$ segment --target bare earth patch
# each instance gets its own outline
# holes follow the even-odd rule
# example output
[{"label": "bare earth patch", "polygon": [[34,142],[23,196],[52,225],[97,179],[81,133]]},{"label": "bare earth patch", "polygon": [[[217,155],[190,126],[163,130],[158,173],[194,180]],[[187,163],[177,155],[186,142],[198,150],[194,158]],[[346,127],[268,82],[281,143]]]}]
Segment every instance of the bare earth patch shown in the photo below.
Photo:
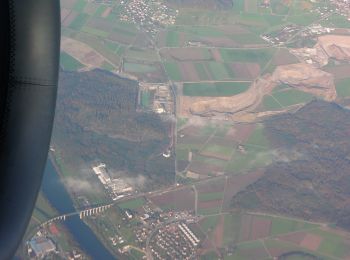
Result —
[{"label": "bare earth patch", "polygon": [[90,68],[96,68],[101,67],[105,60],[104,57],[99,54],[93,49],[89,46],[83,43],[76,40],[65,37],[63,37],[61,43],[61,48],[67,53],[72,56],[80,62]]},{"label": "bare earth patch", "polygon": [[301,246],[308,249],[309,250],[316,251],[319,247],[323,239],[322,237],[312,234],[310,234],[308,233],[301,242],[300,245]]}]

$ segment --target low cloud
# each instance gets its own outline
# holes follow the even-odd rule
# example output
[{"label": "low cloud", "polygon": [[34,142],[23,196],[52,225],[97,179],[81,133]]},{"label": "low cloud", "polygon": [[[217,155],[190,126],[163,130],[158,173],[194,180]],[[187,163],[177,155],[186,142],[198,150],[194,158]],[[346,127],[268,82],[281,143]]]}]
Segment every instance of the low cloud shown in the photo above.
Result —
[{"label": "low cloud", "polygon": [[93,188],[91,184],[88,181],[81,179],[70,177],[69,177],[65,179],[65,181],[66,187],[70,190],[71,190],[77,193],[90,192],[91,192],[92,188]]},{"label": "low cloud", "polygon": [[146,177],[142,175],[139,175],[135,177],[130,177],[122,178],[124,181],[134,187],[138,187],[141,188],[145,185],[147,181]]}]

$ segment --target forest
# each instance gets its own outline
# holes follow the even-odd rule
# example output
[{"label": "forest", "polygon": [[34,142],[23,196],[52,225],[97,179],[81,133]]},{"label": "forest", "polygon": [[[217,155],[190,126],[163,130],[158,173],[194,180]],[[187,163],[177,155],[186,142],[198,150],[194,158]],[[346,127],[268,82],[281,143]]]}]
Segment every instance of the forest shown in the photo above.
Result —
[{"label": "forest", "polygon": [[170,143],[169,135],[170,123],[161,119],[157,114],[136,111],[136,107],[138,88],[138,82],[122,78],[108,72],[100,70],[85,72],[71,72],[61,71],[60,77],[56,116],[52,143],[61,153],[65,163],[73,169],[75,164],[82,164],[90,166],[99,162],[105,162],[110,169],[120,173],[122,172],[129,177],[142,175],[148,178],[149,185],[166,184],[172,179],[175,173],[174,166],[174,158],[167,159],[161,156]]},{"label": "forest", "polygon": [[264,175],[257,181],[232,198],[232,207],[242,209],[257,210],[298,217],[308,220],[330,222],[350,230],[350,189],[350,111],[334,103],[329,103],[322,101],[312,101],[294,114],[287,114],[274,117],[265,122],[266,135],[274,147],[275,153],[280,154],[284,153],[294,156],[284,156],[266,168]]}]

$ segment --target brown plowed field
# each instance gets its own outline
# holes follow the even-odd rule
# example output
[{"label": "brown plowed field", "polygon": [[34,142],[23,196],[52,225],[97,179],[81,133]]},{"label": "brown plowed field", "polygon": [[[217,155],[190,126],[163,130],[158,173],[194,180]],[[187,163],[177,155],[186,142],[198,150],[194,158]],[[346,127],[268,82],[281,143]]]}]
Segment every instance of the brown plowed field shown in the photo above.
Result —
[{"label": "brown plowed field", "polygon": [[306,235],[306,233],[304,232],[296,232],[294,233],[293,233],[285,235],[279,237],[280,240],[290,242],[294,244],[295,244],[299,245],[304,239]]},{"label": "brown plowed field", "polygon": [[83,64],[89,67],[101,67],[105,60],[103,56],[100,55],[94,50],[89,46],[84,43],[69,38],[63,37],[62,36],[61,46],[62,50],[63,50]]},{"label": "brown plowed field", "polygon": [[212,200],[210,201],[199,201],[198,204],[198,209],[202,209],[215,208],[219,208],[221,206],[222,200]]},{"label": "brown plowed field", "polygon": [[317,235],[311,234],[308,233],[301,242],[300,245],[301,246],[308,249],[308,250],[315,251],[318,249],[323,239],[323,238]]},{"label": "brown plowed field", "polygon": [[261,238],[268,237],[270,233],[271,224],[271,220],[267,219],[263,219],[258,217],[254,217],[253,219],[251,231],[251,239],[254,240]]},{"label": "brown plowed field", "polygon": [[225,183],[225,178],[219,178],[221,179],[216,179],[207,181],[196,185],[196,188],[198,192],[203,193],[220,192],[224,191]]},{"label": "brown plowed field", "polygon": [[279,49],[275,54],[272,60],[273,64],[277,66],[281,65],[285,65],[289,64],[298,63],[298,59],[293,55],[286,49]]},{"label": "brown plowed field", "polygon": [[213,242],[217,248],[221,248],[223,247],[223,243],[224,227],[224,215],[221,215],[219,219],[218,223],[214,231],[212,236],[213,238]]},{"label": "brown plowed field", "polygon": [[206,52],[210,53],[209,50],[200,48],[172,48],[170,49],[166,49],[162,51],[161,50],[161,55],[166,59],[172,59],[180,62],[189,61],[197,61],[208,60],[203,54],[203,52],[208,51]]},{"label": "brown plowed field", "polygon": [[168,205],[172,205],[173,206],[178,210],[193,210],[194,208],[195,201],[194,192],[191,188],[185,188],[183,189],[177,190],[175,191],[167,192],[163,194],[149,197],[150,200],[156,205],[160,207],[164,207]]},{"label": "brown plowed field", "polygon": [[113,7],[110,7],[106,8],[106,9],[102,14],[103,19],[104,18],[108,16],[109,16],[110,12],[111,14],[112,8]]},{"label": "brown plowed field", "polygon": [[253,216],[251,215],[245,215],[241,220],[240,237],[240,241],[246,241],[250,240],[251,235],[251,229],[253,218]]},{"label": "brown plowed field", "polygon": [[215,60],[215,61],[219,62],[223,62],[223,60],[221,54],[219,50],[215,48],[216,49],[211,49],[210,52],[211,50],[211,54]]},{"label": "brown plowed field", "polygon": [[231,68],[234,72],[236,76],[237,74],[237,79],[246,80],[253,80],[257,78],[260,74],[261,69],[259,64],[255,63],[246,63],[237,62],[229,64]]},{"label": "brown plowed field", "polygon": [[200,80],[200,78],[194,65],[194,63],[188,62],[180,62],[182,63],[178,63],[180,69],[182,81],[195,82],[199,82]]},{"label": "brown plowed field", "polygon": [[256,127],[256,125],[254,124],[238,124],[231,128],[227,134],[227,136],[233,139],[239,143],[243,143],[248,140],[249,137],[253,132]]}]

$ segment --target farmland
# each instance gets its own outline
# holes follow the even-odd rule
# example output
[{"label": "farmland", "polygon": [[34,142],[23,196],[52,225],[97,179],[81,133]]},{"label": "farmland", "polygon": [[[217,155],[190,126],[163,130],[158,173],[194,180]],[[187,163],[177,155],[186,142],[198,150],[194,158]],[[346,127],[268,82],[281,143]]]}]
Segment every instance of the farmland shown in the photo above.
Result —
[{"label": "farmland", "polygon": [[61,55],[60,60],[62,69],[70,71],[73,71],[78,70],[84,66],[78,61],[68,54],[64,52],[61,52]]},{"label": "farmland", "polygon": [[[331,143],[328,150],[304,153],[314,147],[323,147],[333,132],[321,136],[322,142],[313,143],[311,134],[299,135],[305,130],[311,131],[306,122],[294,125],[287,120],[316,100],[323,100],[349,105],[350,89],[348,46],[348,39],[343,38],[344,46],[338,46],[338,41],[332,42],[330,50],[322,52],[320,39],[326,34],[347,37],[350,26],[345,14],[332,13],[334,8],[328,1],[292,0],[259,1],[255,0],[142,0],[113,1],[61,0],[62,39],[61,68],[65,71],[86,71],[98,68],[112,72],[102,77],[104,82],[108,82],[108,75],[116,74],[121,77],[136,80],[134,85],[124,89],[133,91],[132,98],[123,99],[119,92],[109,96],[104,87],[97,88],[92,80],[87,81],[82,92],[89,98],[97,97],[98,111],[103,106],[106,111],[101,114],[88,103],[81,107],[74,103],[71,110],[85,115],[63,114],[73,123],[80,123],[76,128],[62,131],[60,138],[69,133],[73,141],[75,132],[83,131],[84,140],[76,143],[77,147],[90,144],[88,149],[74,149],[69,153],[65,152],[62,164],[72,164],[70,171],[78,173],[75,158],[87,158],[91,161],[102,160],[119,172],[125,172],[125,177],[142,175],[147,177],[147,185],[134,193],[133,199],[119,203],[108,213],[89,222],[109,244],[116,233],[124,238],[123,246],[137,244],[132,228],[145,222],[144,215],[156,208],[157,214],[151,215],[151,220],[163,214],[176,218],[184,212],[194,216],[192,227],[201,238],[198,254],[202,259],[317,259],[349,259],[350,234],[330,228],[332,222],[327,208],[347,209],[347,200],[340,204],[325,199],[339,192],[343,199],[346,191],[340,180],[328,179],[321,190],[326,196],[310,196],[317,192],[313,185],[322,185],[315,180],[311,185],[309,178],[317,168],[319,173],[328,170],[334,175],[347,172],[348,152],[342,141],[338,152]],[[338,167],[303,163],[313,157],[331,161],[328,154],[334,152]],[[129,248],[128,257],[139,259],[145,255],[142,248]],[[128,106],[127,112],[105,108],[105,102],[118,109],[115,99]],[[99,202],[105,198],[93,191],[86,196],[90,201]],[[105,84],[112,91],[128,85],[124,82]],[[273,120],[286,116],[285,123],[271,130]],[[126,210],[141,215],[129,221],[125,215]],[[148,193],[158,188],[158,181],[167,186],[160,192]],[[344,225],[348,225],[346,212],[338,216]],[[173,110],[165,110],[168,99],[172,99]],[[294,196],[299,198],[286,206],[283,202]],[[301,143],[293,151],[289,145],[297,141]],[[120,121],[119,114],[124,116],[122,121],[132,125],[126,128]],[[286,166],[290,161],[298,166],[294,170]],[[314,214],[329,214],[319,221]],[[38,209],[34,212],[38,218],[45,219]],[[320,118],[320,112],[314,112],[312,119]],[[337,187],[334,191],[328,186],[337,182]],[[172,126],[167,128],[153,118]],[[160,88],[169,90],[163,96]],[[142,122],[150,128],[138,127]],[[81,121],[88,122],[88,126],[80,125]],[[340,129],[336,123],[334,134]],[[345,137],[349,134],[344,131],[341,136]],[[65,139],[67,146],[73,142]],[[104,139],[113,140],[103,144]],[[141,150],[147,145],[148,151]]]},{"label": "farmland", "polygon": [[230,174],[236,174],[264,167],[273,161],[274,154],[266,138],[264,132],[264,127],[260,124],[243,124],[232,127],[217,127],[213,129],[207,126],[207,131],[200,132],[200,128],[191,127],[182,129],[179,133],[179,138],[177,148],[180,156],[176,158],[182,165],[186,165],[185,169],[181,169],[184,173],[188,171],[196,173],[202,176],[211,176],[219,175],[223,173]]},{"label": "farmland", "polygon": [[[301,219],[278,215],[236,211],[231,211],[223,206],[224,198],[232,195],[233,188],[236,194],[254,179],[253,173],[240,176],[235,176],[228,178],[223,177],[199,182],[188,188],[181,188],[177,190],[150,197],[151,201],[166,211],[177,211],[188,210],[201,217],[198,226],[200,231],[207,235],[207,239],[202,243],[201,250],[203,259],[215,259],[220,256],[216,250],[221,248],[225,259],[259,259],[262,255],[267,258],[280,256],[286,254],[304,255],[306,257],[319,257],[327,259],[344,259],[350,256],[350,252],[347,246],[350,242],[350,237],[348,233],[331,228],[329,224],[305,221]],[[182,198],[186,197],[193,202],[189,203]],[[250,182],[244,179],[250,175]],[[233,182],[237,188],[232,187]]]},{"label": "farmland", "polygon": [[[202,229],[208,233],[214,247],[208,249],[215,250],[215,248],[226,248],[225,259],[267,259],[271,256],[275,257],[292,252],[299,252],[295,255],[314,257],[320,257],[323,259],[343,259],[349,256],[349,250],[345,247],[349,242],[350,237],[343,233],[341,235],[335,230],[323,227],[316,223],[305,222],[301,220],[293,219],[277,216],[271,216],[255,214],[229,213],[220,215],[210,216],[203,219],[201,223]],[[235,251],[230,252],[232,245],[235,245]],[[223,225],[222,231],[217,233],[221,225]]]}]

